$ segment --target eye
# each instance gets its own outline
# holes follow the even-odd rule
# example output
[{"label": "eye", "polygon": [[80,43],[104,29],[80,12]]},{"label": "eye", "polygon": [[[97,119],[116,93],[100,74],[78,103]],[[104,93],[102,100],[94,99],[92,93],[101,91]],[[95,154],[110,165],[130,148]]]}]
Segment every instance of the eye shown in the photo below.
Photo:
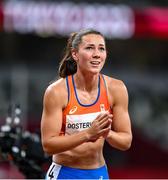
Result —
[{"label": "eye", "polygon": [[105,48],[103,47],[98,48],[101,50],[99,51],[105,51]]},{"label": "eye", "polygon": [[85,48],[88,50],[90,50],[94,48],[90,46],[89,46]]}]

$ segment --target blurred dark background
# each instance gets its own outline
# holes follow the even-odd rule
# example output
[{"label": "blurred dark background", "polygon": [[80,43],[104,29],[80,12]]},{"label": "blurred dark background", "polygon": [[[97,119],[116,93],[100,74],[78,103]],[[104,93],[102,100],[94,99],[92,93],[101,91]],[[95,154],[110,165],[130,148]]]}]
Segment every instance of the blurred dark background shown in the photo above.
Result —
[{"label": "blurred dark background", "polygon": [[[14,103],[19,103],[22,109],[21,124],[25,130],[32,132],[40,132],[40,124],[42,109],[43,94],[49,83],[57,78],[58,65],[63,53],[69,33],[83,28],[94,27],[106,35],[108,55],[107,62],[103,70],[104,74],[123,80],[128,88],[129,96],[129,110],[131,118],[133,134],[133,142],[130,150],[123,152],[114,149],[105,144],[104,153],[110,173],[111,178],[168,178],[168,70],[168,1],[164,0],[157,1],[151,0],[143,0],[139,1],[135,0],[107,0],[81,1],[77,0],[71,1],[27,1],[18,0],[14,1],[0,1],[0,107],[0,125],[4,124],[9,104]],[[9,161],[0,160],[0,178],[24,178],[24,174],[18,171],[17,167]]]}]

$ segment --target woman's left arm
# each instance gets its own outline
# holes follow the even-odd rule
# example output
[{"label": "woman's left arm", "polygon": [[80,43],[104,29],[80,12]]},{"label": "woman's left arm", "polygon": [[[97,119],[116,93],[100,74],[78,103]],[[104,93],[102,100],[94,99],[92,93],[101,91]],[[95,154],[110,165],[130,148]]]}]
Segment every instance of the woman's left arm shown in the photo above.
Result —
[{"label": "woman's left arm", "polygon": [[106,138],[106,141],[113,147],[123,151],[129,149],[131,145],[132,139],[131,123],[130,120],[128,109],[128,94],[127,89],[123,82],[119,80],[115,80],[112,84],[113,84],[113,86],[109,91],[109,95],[112,97],[113,101],[113,105],[112,109],[113,113],[112,128],[108,134]]}]

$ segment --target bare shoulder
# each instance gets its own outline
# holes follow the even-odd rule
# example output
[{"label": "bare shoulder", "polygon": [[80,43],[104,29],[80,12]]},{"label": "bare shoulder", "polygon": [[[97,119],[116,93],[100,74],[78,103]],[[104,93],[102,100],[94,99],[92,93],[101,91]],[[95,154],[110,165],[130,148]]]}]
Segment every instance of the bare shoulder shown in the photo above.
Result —
[{"label": "bare shoulder", "polygon": [[115,103],[116,105],[116,102],[122,101],[123,103],[123,101],[128,102],[128,94],[126,86],[123,81],[115,78],[104,75],[105,81],[106,81],[108,96],[109,101],[112,107]]},{"label": "bare shoulder", "polygon": [[44,95],[44,102],[56,103],[58,102],[62,104],[63,103],[64,105],[64,100],[67,99],[66,96],[68,97],[67,91],[66,82],[65,78],[62,78],[58,80],[49,85],[46,89]]},{"label": "bare shoulder", "polygon": [[125,83],[121,80],[111,77],[104,75],[105,80],[108,88],[108,90],[115,92],[115,91],[119,92],[117,91],[127,91],[127,89]]}]

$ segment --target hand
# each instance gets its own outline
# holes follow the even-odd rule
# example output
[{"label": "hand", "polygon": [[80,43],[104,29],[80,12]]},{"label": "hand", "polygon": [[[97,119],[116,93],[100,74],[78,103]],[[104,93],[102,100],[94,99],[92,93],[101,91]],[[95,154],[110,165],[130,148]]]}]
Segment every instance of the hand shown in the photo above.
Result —
[{"label": "hand", "polygon": [[111,128],[112,118],[112,114],[111,114],[108,112],[104,112],[100,114],[99,114],[93,122],[90,128],[86,130],[87,132],[88,137],[89,141],[93,141],[97,140],[100,136],[106,137],[108,134]]}]

